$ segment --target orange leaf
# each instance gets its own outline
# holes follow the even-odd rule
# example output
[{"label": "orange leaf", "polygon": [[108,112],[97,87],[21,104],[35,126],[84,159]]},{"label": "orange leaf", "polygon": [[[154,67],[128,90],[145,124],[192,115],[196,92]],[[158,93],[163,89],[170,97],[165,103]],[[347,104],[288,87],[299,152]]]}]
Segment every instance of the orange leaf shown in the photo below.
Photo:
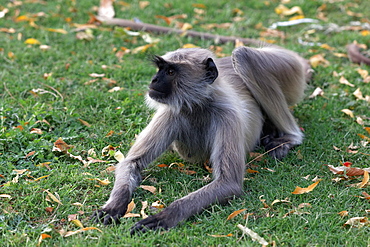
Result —
[{"label": "orange leaf", "polygon": [[365,127],[364,129],[370,134],[370,127]]},{"label": "orange leaf", "polygon": [[25,157],[26,158],[31,156],[35,154],[35,151],[32,151],[28,153]]},{"label": "orange leaf", "polygon": [[214,237],[230,237],[234,235],[230,233],[231,234],[223,235],[212,235],[208,234],[209,236]]},{"label": "orange leaf", "polygon": [[296,186],[296,189],[291,193],[294,194],[301,194],[311,192],[318,184],[321,180],[320,178],[319,180],[312,184],[306,188],[302,188],[298,186]]},{"label": "orange leaf", "polygon": [[349,216],[347,215],[349,214],[348,211],[342,211],[338,213],[341,217]]},{"label": "orange leaf", "polygon": [[259,173],[259,171],[248,168],[247,171],[247,173]]},{"label": "orange leaf", "polygon": [[241,209],[236,211],[235,211],[228,216],[227,219],[228,220],[232,219],[239,214],[246,210],[247,209]]},{"label": "orange leaf", "polygon": [[168,165],[164,164],[161,164],[157,165],[158,167],[163,168],[164,167],[168,167]]}]

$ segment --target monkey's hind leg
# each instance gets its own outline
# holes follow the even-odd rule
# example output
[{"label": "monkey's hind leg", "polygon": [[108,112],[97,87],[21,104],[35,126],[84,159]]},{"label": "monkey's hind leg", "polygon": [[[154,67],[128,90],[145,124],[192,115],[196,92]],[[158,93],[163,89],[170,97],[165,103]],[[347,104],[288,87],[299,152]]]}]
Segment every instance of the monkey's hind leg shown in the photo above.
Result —
[{"label": "monkey's hind leg", "polygon": [[260,145],[263,146],[270,156],[272,157],[280,160],[286,156],[289,152],[289,151],[296,145],[292,144],[292,140],[294,140],[294,136],[287,134],[285,134],[279,131],[276,126],[274,126],[270,120],[266,119],[265,124],[264,122],[263,128],[260,139]]}]

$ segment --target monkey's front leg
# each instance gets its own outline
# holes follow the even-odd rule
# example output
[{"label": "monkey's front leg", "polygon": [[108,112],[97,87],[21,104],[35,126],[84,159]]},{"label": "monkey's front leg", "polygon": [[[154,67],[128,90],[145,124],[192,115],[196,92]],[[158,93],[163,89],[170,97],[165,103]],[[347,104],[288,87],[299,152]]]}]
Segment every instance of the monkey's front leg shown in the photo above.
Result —
[{"label": "monkey's front leg", "polygon": [[117,165],[116,170],[116,174],[115,183],[109,199],[101,209],[95,212],[93,216],[97,221],[101,221],[105,226],[114,222],[119,224],[119,219],[126,213],[129,202],[130,202],[133,191],[139,184],[141,180],[140,170],[136,162],[131,160],[127,160],[127,159]]},{"label": "monkey's front leg", "polygon": [[131,234],[138,232],[144,232],[151,229],[160,229],[158,228],[168,229],[174,227],[180,222],[200,212],[214,203],[223,203],[235,196],[239,196],[242,192],[242,187],[245,165],[244,166],[245,152],[245,146],[243,140],[244,136],[242,130],[231,133],[236,129],[230,128],[225,128],[223,134],[221,130],[216,131],[216,136],[210,160],[213,165],[213,173],[214,179],[211,183],[188,195],[173,202],[169,206],[159,213],[137,222],[131,230]]},{"label": "monkey's front leg", "polygon": [[162,113],[160,114],[156,114],[153,119],[145,129],[141,133],[132,147],[129,152],[126,159],[117,165],[115,173],[115,181],[113,189],[110,195],[109,199],[101,209],[94,213],[93,217],[98,221],[102,221],[105,226],[114,222],[119,223],[119,219],[125,214],[133,192],[141,181],[141,177],[140,172],[151,162],[165,151],[174,139],[174,136],[176,132],[176,127],[171,126],[171,117]]}]

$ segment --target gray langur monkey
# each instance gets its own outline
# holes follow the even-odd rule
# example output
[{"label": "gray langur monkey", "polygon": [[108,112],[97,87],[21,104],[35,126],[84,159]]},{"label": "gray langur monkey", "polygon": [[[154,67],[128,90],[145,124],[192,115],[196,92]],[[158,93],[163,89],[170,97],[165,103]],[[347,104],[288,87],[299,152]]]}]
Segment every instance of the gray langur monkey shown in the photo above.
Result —
[{"label": "gray langur monkey", "polygon": [[117,165],[114,186],[109,199],[93,216],[106,225],[117,221],[125,214],[133,192],[141,181],[140,173],[145,167],[169,148],[176,150],[184,160],[201,163],[209,161],[213,168],[213,182],[175,201],[162,211],[136,223],[131,230],[132,233],[161,228],[167,229],[175,226],[180,222],[201,211],[214,203],[223,203],[235,196],[241,195],[245,168],[246,155],[260,143],[267,149],[272,149],[270,155],[278,159],[283,158],[291,148],[302,143],[303,135],[287,106],[295,104],[303,97],[306,81],[305,65],[302,58],[295,53],[282,48],[272,47],[254,48],[240,47],[234,50],[231,57],[215,59],[213,53],[205,49],[195,48],[181,49],[153,58],[154,64],[158,67],[158,71],[151,81],[146,99],[149,106],[157,111],[148,125],[139,135],[124,160]]}]

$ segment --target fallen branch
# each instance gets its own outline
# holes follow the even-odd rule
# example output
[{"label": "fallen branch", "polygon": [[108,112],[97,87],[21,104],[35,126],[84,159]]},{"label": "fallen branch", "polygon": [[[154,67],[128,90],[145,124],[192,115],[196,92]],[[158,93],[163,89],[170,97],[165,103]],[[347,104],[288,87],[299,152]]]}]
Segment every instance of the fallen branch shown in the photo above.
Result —
[{"label": "fallen branch", "polygon": [[353,63],[364,64],[370,65],[370,58],[366,57],[360,53],[360,48],[356,43],[352,43],[348,45],[347,46],[347,51],[349,58]]},{"label": "fallen branch", "polygon": [[114,18],[105,18],[97,16],[96,15],[96,19],[103,24],[108,25],[113,25],[127,27],[133,30],[138,31],[146,31],[161,34],[170,34],[174,33],[183,36],[194,37],[196,38],[213,40],[217,43],[223,43],[239,41],[246,45],[255,45],[260,46],[264,44],[264,42],[259,40],[253,39],[245,38],[230,36],[226,36],[216,35],[208,33],[193,31],[189,30],[185,31],[179,29],[164,27],[156,25],[144,23],[137,23],[126,19]]},{"label": "fallen branch", "polygon": [[[193,31],[189,30],[185,31],[179,29],[164,27],[156,25],[144,23],[137,23],[126,19],[114,18],[109,18],[98,16],[94,18],[103,24],[108,25],[114,25],[118,26],[127,27],[135,31],[146,31],[155,33],[160,34],[177,34],[183,36],[193,37],[203,39],[213,40],[217,43],[221,43],[234,42],[238,41],[243,43],[244,45],[267,46],[273,46],[278,47],[280,46],[269,44],[263,41],[255,39],[244,38],[232,36],[228,36],[216,35],[208,33]],[[308,61],[302,57],[298,55],[298,56],[305,68],[306,76],[306,80],[308,81],[311,79],[312,71],[311,67]]]}]

